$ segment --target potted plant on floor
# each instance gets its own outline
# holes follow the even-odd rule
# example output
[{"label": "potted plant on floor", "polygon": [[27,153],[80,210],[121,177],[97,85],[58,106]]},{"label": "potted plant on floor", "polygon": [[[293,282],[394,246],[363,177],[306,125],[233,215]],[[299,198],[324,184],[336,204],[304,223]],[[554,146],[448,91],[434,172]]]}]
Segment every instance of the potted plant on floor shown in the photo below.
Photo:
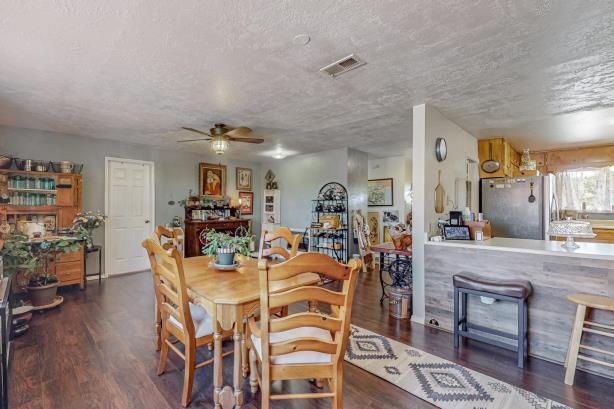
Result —
[{"label": "potted plant on floor", "polygon": [[55,298],[59,281],[55,275],[50,273],[50,264],[58,254],[75,252],[80,249],[80,244],[78,240],[74,239],[62,239],[48,241],[44,240],[34,246],[36,255],[38,260],[38,267],[27,274],[28,278],[28,283],[26,287],[33,306],[43,306],[51,304]]},{"label": "potted plant on floor", "polygon": [[234,236],[221,232],[210,230],[206,236],[207,245],[203,247],[203,254],[212,257],[216,257],[215,263],[222,266],[231,266],[235,264],[235,255],[238,254],[245,256],[250,256],[250,245],[253,237],[249,235],[245,236]]},{"label": "potted plant on floor", "polygon": [[70,253],[80,250],[80,245],[78,239],[69,239],[33,241],[23,235],[16,234],[7,237],[4,242],[0,253],[3,257],[5,268],[5,274],[18,276],[21,280],[20,285],[26,288],[33,306],[40,306],[49,305],[54,301],[59,283],[57,277],[50,272],[51,262],[58,253]]}]

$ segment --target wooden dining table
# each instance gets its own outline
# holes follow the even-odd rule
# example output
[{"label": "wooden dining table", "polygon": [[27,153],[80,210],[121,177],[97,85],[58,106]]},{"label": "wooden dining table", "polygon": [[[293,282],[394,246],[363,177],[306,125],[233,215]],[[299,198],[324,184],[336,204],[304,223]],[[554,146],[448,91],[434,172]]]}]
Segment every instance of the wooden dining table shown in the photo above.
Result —
[{"label": "wooden dining table", "polygon": [[[239,408],[243,405],[243,394],[242,389],[243,379],[249,372],[248,360],[245,346],[244,319],[259,311],[260,298],[259,275],[256,259],[240,257],[241,267],[232,271],[220,271],[209,265],[212,258],[205,256],[184,258],[183,263],[189,297],[193,302],[205,308],[213,319],[214,339],[214,365],[213,378],[215,407],[226,409],[234,407]],[[232,331],[234,346],[234,366],[232,387],[223,383],[222,348],[222,333]],[[283,291],[302,286],[319,284],[320,276],[315,273],[306,273],[271,285],[271,292]]]}]

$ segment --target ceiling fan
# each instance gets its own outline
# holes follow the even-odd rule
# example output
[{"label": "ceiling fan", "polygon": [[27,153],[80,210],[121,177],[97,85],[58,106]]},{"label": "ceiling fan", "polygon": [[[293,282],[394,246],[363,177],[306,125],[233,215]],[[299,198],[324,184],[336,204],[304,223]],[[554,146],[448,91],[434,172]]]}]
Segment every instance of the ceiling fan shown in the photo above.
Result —
[{"label": "ceiling fan", "polygon": [[234,128],[230,127],[222,123],[216,123],[213,128],[210,128],[209,133],[188,127],[182,127],[182,129],[197,133],[203,135],[208,136],[208,138],[203,138],[177,141],[180,143],[199,141],[210,141],[211,147],[218,156],[222,154],[229,148],[229,142],[238,142],[259,144],[265,141],[261,138],[245,137],[253,132],[250,128],[241,126],[242,127]]}]

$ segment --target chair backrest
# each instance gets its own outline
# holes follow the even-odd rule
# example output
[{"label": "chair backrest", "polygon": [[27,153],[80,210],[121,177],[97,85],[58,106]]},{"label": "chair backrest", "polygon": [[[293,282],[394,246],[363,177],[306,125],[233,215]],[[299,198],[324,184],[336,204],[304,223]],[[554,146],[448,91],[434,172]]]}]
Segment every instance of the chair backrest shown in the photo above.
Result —
[{"label": "chair backrest", "polygon": [[170,316],[174,317],[178,322],[182,325],[183,329],[176,328],[172,325],[168,327],[175,336],[185,343],[189,340],[195,338],[195,331],[189,307],[189,301],[185,279],[182,258],[177,249],[173,248],[167,250],[152,238],[147,238],[141,244],[147,251],[151,266],[157,303],[162,316],[163,323],[166,323]]},{"label": "chair backrest", "polygon": [[[171,248],[177,248],[181,255],[183,253],[184,233],[183,229],[179,228],[176,228],[172,230],[160,225],[157,225],[154,233],[158,240],[158,243],[160,243],[164,249],[168,250]],[[163,238],[169,239],[170,241],[163,242]]]},{"label": "chair backrest", "polygon": [[[294,235],[290,229],[286,227],[281,227],[273,232],[269,232],[265,230],[262,231],[259,249],[259,259],[276,255],[280,256],[286,260],[296,256],[301,238],[299,234]],[[271,242],[282,238],[290,247],[290,251],[283,247],[270,247]]]},{"label": "chair backrest", "polygon": [[[301,351],[314,351],[333,355],[333,362],[340,366],[346,349],[349,333],[352,304],[357,275],[360,268],[360,261],[352,260],[346,265],[336,261],[328,255],[310,252],[302,254],[278,264],[269,264],[266,259],[259,260],[261,323],[260,327],[262,359],[263,364],[268,365],[271,357]],[[285,291],[270,293],[271,284],[277,281],[287,280],[304,273],[316,272],[331,279],[342,281],[342,291],[334,291],[317,286],[304,286]],[[332,342],[311,338],[297,338],[274,344],[269,343],[269,333],[289,330],[301,327],[315,327],[331,331]],[[303,312],[292,314],[282,318],[272,318],[267,312],[273,309],[304,301],[329,304],[333,313],[330,317],[314,312]]]}]

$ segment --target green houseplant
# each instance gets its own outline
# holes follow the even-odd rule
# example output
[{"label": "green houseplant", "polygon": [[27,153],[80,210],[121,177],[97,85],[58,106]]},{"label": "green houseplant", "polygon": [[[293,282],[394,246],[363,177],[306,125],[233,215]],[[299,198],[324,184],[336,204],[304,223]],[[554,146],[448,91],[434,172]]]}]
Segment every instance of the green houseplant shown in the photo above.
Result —
[{"label": "green houseplant", "polygon": [[51,304],[57,294],[58,278],[49,271],[51,263],[58,253],[70,253],[80,250],[80,244],[78,239],[68,238],[56,240],[31,241],[27,236],[16,234],[7,237],[4,241],[0,254],[2,254],[5,265],[5,274],[12,275],[20,274],[26,280],[20,284],[27,289],[33,306],[41,306]]},{"label": "green houseplant", "polygon": [[234,264],[234,260],[235,254],[240,254],[246,256],[250,256],[250,247],[253,237],[252,235],[242,236],[232,236],[228,234],[211,230],[206,235],[207,244],[203,248],[203,254],[212,257],[216,256],[216,263],[222,265],[230,265]]}]

